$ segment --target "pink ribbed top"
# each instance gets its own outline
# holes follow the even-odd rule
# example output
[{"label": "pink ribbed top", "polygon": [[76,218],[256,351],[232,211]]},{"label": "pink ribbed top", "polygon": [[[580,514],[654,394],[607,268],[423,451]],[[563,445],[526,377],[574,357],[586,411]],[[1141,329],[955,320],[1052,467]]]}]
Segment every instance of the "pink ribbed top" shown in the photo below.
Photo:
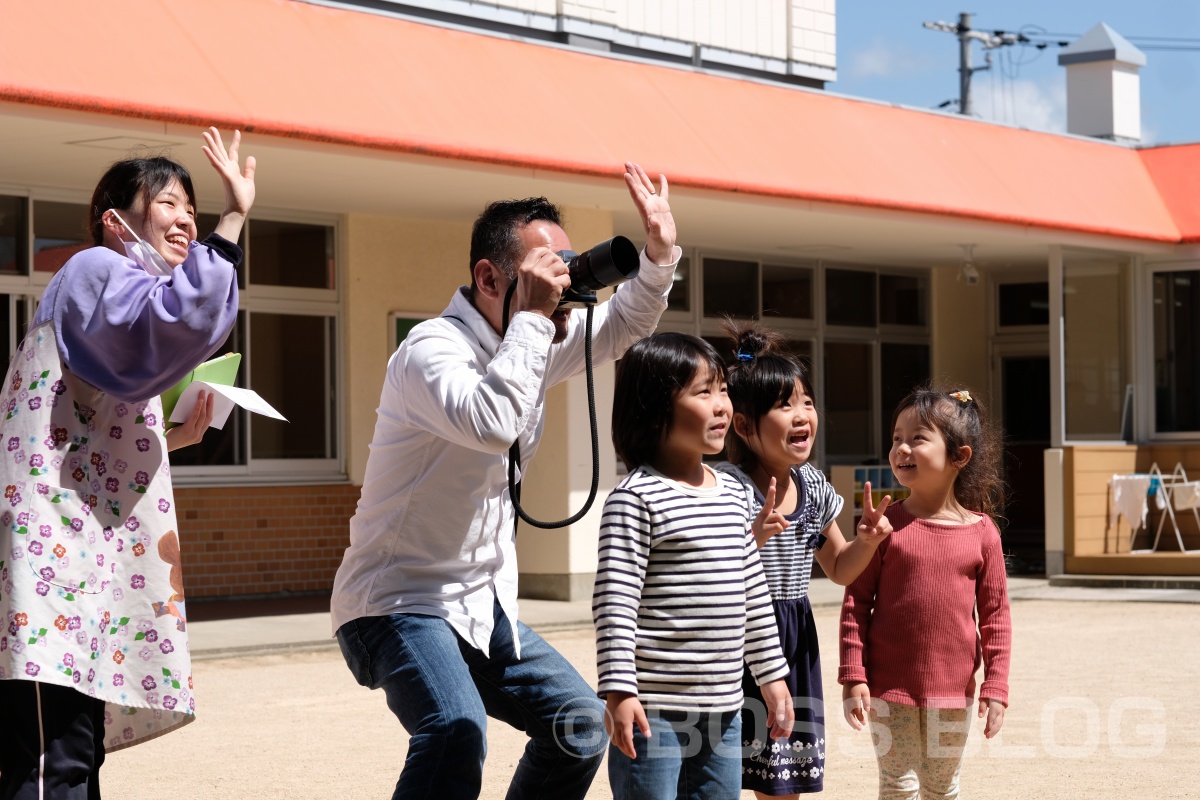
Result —
[{"label": "pink ribbed top", "polygon": [[968,525],[938,525],[915,518],[899,502],[886,510],[895,531],[882,543],[864,572],[846,589],[842,611],[839,683],[867,682],[872,697],[916,707],[963,707],[975,700],[975,671],[984,664],[984,680],[979,696],[1007,704],[1011,643],[1011,626],[1004,561],[999,532],[989,517]]}]

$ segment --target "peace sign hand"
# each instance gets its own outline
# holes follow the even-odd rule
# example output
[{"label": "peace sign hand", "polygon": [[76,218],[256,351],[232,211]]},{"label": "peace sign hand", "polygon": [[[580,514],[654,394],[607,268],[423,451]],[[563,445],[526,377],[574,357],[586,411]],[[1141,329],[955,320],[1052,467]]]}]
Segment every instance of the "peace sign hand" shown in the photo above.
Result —
[{"label": "peace sign hand", "polygon": [[878,507],[874,507],[870,481],[864,483],[863,498],[864,511],[856,530],[858,538],[868,545],[876,546],[892,533],[892,526],[888,518],[883,515],[892,499],[890,495],[885,495]]},{"label": "peace sign hand", "polygon": [[768,489],[764,498],[764,503],[754,520],[751,527],[757,546],[761,549],[770,538],[786,529],[788,525],[787,519],[776,510],[776,478],[771,478]]}]

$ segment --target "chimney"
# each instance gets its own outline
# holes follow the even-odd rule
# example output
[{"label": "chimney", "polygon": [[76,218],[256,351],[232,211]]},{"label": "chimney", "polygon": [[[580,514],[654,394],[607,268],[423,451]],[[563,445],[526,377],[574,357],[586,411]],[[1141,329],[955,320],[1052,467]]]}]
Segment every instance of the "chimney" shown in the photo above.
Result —
[{"label": "chimney", "polygon": [[1136,143],[1141,139],[1140,116],[1140,79],[1137,71],[1147,63],[1145,55],[1102,21],[1063,50],[1058,57],[1058,63],[1067,69],[1067,129],[1069,133],[1103,138],[1126,143]]}]

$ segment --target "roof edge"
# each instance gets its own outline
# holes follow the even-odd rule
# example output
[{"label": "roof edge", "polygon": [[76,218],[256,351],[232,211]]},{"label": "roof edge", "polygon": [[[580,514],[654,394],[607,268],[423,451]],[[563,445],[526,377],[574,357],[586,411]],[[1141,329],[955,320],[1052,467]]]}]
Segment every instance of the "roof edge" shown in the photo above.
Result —
[{"label": "roof edge", "polygon": [[[89,95],[34,90],[0,83],[0,102],[5,102],[184,125],[225,127],[273,137],[454,160],[606,178],[618,173],[621,166],[546,159],[542,156],[514,154],[488,150],[455,148],[427,142],[359,135],[327,129],[282,124],[247,117],[237,118],[220,114],[206,114],[170,107],[120,102]],[[865,197],[847,194],[807,192],[706,177],[672,177],[672,185],[720,192],[823,203],[852,207],[932,215],[1045,230],[1087,234],[1137,241],[1176,244],[1200,241],[1200,236],[1153,235],[1103,226],[1054,224],[1009,214],[972,213],[955,207]]]}]

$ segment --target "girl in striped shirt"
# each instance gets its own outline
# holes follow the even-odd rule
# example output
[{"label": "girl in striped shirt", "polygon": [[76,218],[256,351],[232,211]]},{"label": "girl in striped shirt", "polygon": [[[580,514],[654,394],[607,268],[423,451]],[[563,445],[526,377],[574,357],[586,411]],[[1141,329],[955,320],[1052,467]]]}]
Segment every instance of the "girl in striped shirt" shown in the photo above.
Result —
[{"label": "girl in striped shirt", "polygon": [[772,743],[767,739],[762,699],[749,672],[743,682],[747,700],[742,714],[743,738],[748,746],[743,758],[742,787],[754,790],[757,797],[796,797],[800,794],[823,790],[825,742],[823,698],[817,634],[807,593],[814,556],[827,576],[842,586],[851,583],[869,563],[879,544],[892,530],[884,513],[890,498],[872,508],[870,483],[864,489],[865,512],[854,541],[847,543],[835,521],[844,504],[820,471],[809,463],[819,424],[809,372],[802,362],[783,350],[780,336],[755,325],[740,326],[730,321],[726,326],[733,339],[737,359],[729,371],[728,389],[733,408],[733,435],[728,441],[730,463],[717,467],[739,480],[758,515],[767,514],[756,536],[788,667],[786,681],[796,709],[796,728],[785,741]]},{"label": "girl in striped shirt", "polygon": [[610,735],[609,776],[614,798],[736,798],[740,795],[742,672],[747,665],[767,702],[770,735],[785,737],[793,724],[792,701],[782,680],[787,671],[752,528],[762,527],[768,514],[752,515],[743,488],[731,477],[714,472],[702,458],[722,451],[731,411],[726,392],[724,363],[709,344],[693,336],[663,332],[634,344],[617,365],[612,434],[616,450],[630,471],[606,500],[601,526],[594,604],[600,695],[607,699],[606,725]]}]

